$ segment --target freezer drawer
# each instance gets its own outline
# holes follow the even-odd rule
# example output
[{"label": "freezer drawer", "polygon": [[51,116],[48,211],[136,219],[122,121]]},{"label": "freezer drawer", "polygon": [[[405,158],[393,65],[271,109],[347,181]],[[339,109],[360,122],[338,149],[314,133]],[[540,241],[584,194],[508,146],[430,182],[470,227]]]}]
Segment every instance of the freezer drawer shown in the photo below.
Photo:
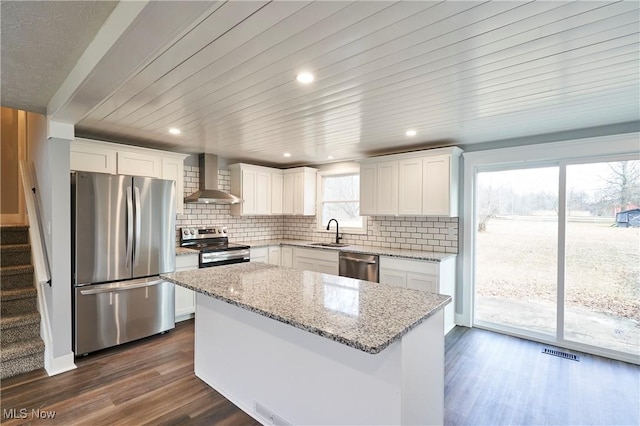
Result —
[{"label": "freezer drawer", "polygon": [[80,355],[131,341],[169,330],[175,327],[175,304],[174,285],[157,277],[106,284],[76,287],[74,301],[74,354]]}]

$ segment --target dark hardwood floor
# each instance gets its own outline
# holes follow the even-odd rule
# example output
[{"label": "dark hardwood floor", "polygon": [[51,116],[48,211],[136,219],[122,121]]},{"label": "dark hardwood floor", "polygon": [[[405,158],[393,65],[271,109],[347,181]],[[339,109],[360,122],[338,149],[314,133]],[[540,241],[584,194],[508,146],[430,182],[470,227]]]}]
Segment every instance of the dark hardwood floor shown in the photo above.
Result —
[{"label": "dark hardwood floor", "polygon": [[[252,425],[259,424],[197,378],[193,372],[193,320],[180,323],[167,335],[157,336],[90,355],[77,361],[79,369],[49,378],[42,370],[3,380],[0,389],[3,425],[29,424],[68,425],[175,425],[179,424],[214,425]],[[537,425],[546,424],[569,425],[599,424],[606,425],[640,424],[640,367],[597,357],[581,354],[581,362],[576,362],[542,354],[543,345],[482,330],[458,327],[446,337],[445,425]],[[37,420],[32,415],[32,409],[45,414],[55,410],[55,419]],[[21,409],[26,409],[26,419],[8,419],[12,412],[18,418]]]},{"label": "dark hardwood floor", "polygon": [[543,354],[542,350],[551,346],[479,329],[457,327],[446,337],[445,386],[445,424],[452,425],[640,425],[640,366],[575,352],[569,351],[580,356],[580,362]]}]

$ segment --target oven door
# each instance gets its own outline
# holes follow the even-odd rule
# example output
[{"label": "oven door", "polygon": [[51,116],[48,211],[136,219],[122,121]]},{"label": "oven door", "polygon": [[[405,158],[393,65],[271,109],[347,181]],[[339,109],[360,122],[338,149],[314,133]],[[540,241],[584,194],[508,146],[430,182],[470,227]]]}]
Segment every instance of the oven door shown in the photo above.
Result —
[{"label": "oven door", "polygon": [[201,252],[199,259],[199,267],[201,268],[232,264],[246,262],[250,262],[250,249],[234,249],[222,251],[208,252]]}]

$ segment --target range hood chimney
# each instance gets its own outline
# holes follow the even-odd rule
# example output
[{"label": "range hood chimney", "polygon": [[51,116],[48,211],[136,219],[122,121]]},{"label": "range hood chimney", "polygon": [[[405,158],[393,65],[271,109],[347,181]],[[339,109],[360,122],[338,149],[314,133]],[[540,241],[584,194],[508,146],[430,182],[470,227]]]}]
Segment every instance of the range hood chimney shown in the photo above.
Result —
[{"label": "range hood chimney", "polygon": [[184,198],[184,203],[201,203],[224,204],[237,204],[244,201],[240,198],[219,190],[218,187],[218,159],[217,155],[207,154],[204,153],[199,155],[199,190]]}]

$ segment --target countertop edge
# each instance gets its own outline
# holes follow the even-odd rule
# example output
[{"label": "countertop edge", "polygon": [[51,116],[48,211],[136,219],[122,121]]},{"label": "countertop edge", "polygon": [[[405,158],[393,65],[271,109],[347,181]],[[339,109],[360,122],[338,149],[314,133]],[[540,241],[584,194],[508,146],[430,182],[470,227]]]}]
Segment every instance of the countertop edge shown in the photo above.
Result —
[{"label": "countertop edge", "polygon": [[361,351],[374,355],[379,353],[401,338],[411,330],[420,324],[450,303],[452,299],[450,296],[440,295],[447,298],[423,316],[407,326],[401,331],[387,341],[375,346],[365,345],[338,335],[324,331],[316,327],[312,327],[299,322],[288,319],[281,316],[225,297],[217,294],[208,292],[200,288],[185,284],[165,275],[161,274],[161,277],[175,284],[199,293],[263,316],[325,338]]}]

